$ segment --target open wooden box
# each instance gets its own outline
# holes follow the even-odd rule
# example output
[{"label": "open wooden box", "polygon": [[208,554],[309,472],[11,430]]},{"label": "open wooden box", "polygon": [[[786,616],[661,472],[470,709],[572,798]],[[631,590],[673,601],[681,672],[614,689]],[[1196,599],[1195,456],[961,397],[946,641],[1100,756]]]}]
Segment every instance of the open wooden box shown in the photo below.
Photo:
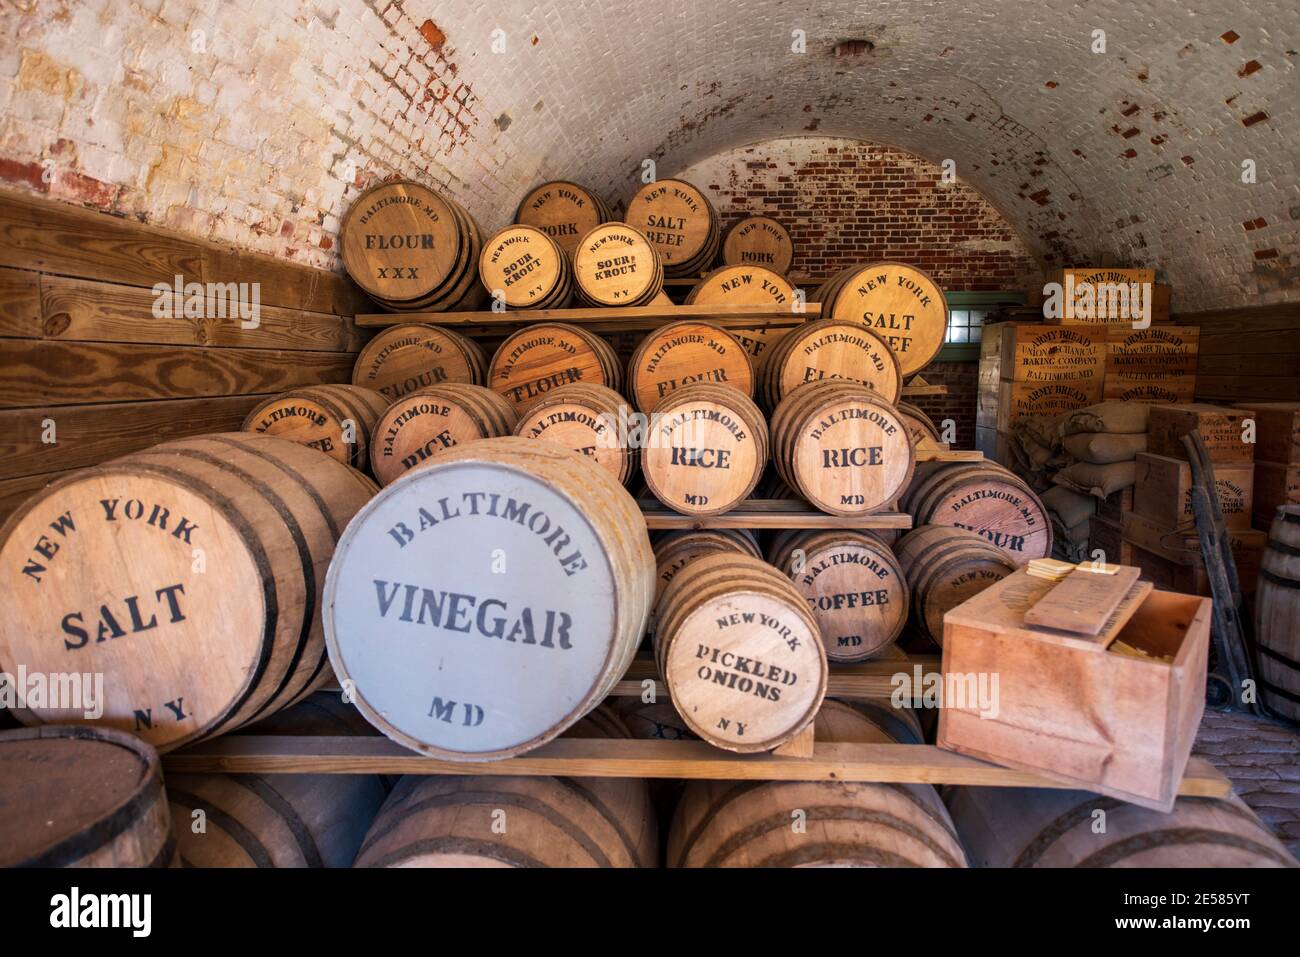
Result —
[{"label": "open wooden box", "polygon": [[[946,614],[942,661],[945,695],[939,723],[937,746],[1166,812],[1171,810],[1203,711],[1211,612],[1209,598],[1152,590],[1148,583],[1135,584],[1095,638],[1025,624],[1025,614],[1056,585],[1021,569]],[[964,676],[985,676],[994,708],[947,693]],[[1116,650],[1116,641],[1152,656],[1146,659]]]}]

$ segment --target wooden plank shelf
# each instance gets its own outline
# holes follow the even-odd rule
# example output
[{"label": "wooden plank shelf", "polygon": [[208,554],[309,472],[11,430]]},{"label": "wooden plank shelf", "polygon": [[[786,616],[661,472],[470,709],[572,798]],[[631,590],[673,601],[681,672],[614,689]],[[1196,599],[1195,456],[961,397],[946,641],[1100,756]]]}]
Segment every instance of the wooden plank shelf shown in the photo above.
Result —
[{"label": "wooden plank shelf", "polygon": [[807,302],[802,311],[763,305],[726,306],[722,305],[653,305],[630,307],[544,309],[497,312],[487,311],[379,313],[357,315],[355,321],[358,327],[376,328],[408,323],[420,323],[444,326],[462,331],[491,333],[545,321],[561,322],[580,326],[594,332],[650,331],[668,323],[688,319],[706,321],[724,328],[773,328],[792,327],[821,317],[821,304]]},{"label": "wooden plank shelf", "polygon": [[[906,385],[902,387],[901,394],[902,398],[906,399],[920,397],[944,396],[948,394],[948,389],[946,385],[938,384]],[[360,325],[360,317],[358,317],[358,325]]]},{"label": "wooden plank shelf", "polygon": [[724,514],[709,516],[697,516],[678,513],[653,500],[639,499],[639,503],[650,530],[693,530],[711,528],[776,529],[906,529],[913,527],[910,514],[895,512],[880,512],[863,516],[837,516],[820,512],[807,503],[783,499],[748,499]]},{"label": "wooden plank shelf", "polygon": [[[867,782],[1009,787],[1073,788],[1030,773],[1003,768],[928,745],[817,743],[810,758],[767,754],[738,755],[697,740],[559,739],[520,757],[491,762],[461,763],[425,757],[383,737],[331,737],[228,735],[163,756],[165,773],[227,773],[394,774],[494,776],[534,776]],[[1190,760],[1178,793],[1206,797],[1227,797],[1232,785],[1203,758]]]},{"label": "wooden plank shelf", "polygon": [[918,463],[935,461],[942,462],[980,462],[985,460],[984,453],[978,450],[930,449],[917,449],[915,459]]}]

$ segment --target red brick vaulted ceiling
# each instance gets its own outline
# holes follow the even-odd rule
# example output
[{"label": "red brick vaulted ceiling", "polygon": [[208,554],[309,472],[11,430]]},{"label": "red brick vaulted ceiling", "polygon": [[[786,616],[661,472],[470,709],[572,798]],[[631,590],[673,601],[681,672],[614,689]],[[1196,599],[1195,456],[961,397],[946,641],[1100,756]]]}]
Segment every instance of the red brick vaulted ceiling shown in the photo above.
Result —
[{"label": "red brick vaulted ceiling", "polygon": [[[937,164],[953,159],[958,177],[990,199],[1045,266],[1101,261],[1156,266],[1176,288],[1180,309],[1295,299],[1300,273],[1298,169],[1300,150],[1300,8],[1291,0],[1090,0],[924,0],[795,4],[769,0],[450,3],[427,0],[339,0],[254,4],[183,0],[96,4],[35,0],[0,11],[0,182],[323,265],[333,265],[338,219],[360,187],[397,173],[440,183],[460,198],[489,230],[507,221],[520,194],[542,178],[575,178],[620,199],[631,193],[646,158],[667,176],[735,147],[785,136],[844,137],[898,147]],[[1242,183],[1244,162],[1253,161],[1256,183]],[[1105,31],[1105,53],[1093,52],[1097,30]]]}]

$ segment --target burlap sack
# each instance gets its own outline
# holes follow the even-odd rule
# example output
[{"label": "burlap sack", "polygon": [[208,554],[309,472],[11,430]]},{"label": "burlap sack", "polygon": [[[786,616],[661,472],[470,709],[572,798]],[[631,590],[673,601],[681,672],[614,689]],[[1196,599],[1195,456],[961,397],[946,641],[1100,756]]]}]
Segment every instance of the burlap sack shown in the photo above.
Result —
[{"label": "burlap sack", "polygon": [[1079,433],[1095,433],[1099,432],[1123,434],[1146,433],[1149,406],[1138,402],[1108,401],[1071,412],[1065,415],[1061,424],[1061,434],[1067,436]]},{"label": "burlap sack", "polygon": [[1079,462],[1056,473],[1052,478],[1055,483],[1082,494],[1088,494],[1103,498],[1116,491],[1135,484],[1136,474],[1136,462],[1125,462],[1102,465]]},{"label": "burlap sack", "polygon": [[1082,494],[1062,485],[1056,485],[1041,495],[1044,506],[1052,513],[1058,517],[1065,528],[1071,528],[1080,524],[1087,524],[1096,511],[1097,505],[1097,498],[1088,494]]},{"label": "burlap sack", "polygon": [[1063,444],[1066,451],[1074,460],[1100,465],[1133,460],[1138,452],[1144,452],[1147,448],[1147,433],[1122,434],[1106,433],[1075,433],[1064,438]]}]

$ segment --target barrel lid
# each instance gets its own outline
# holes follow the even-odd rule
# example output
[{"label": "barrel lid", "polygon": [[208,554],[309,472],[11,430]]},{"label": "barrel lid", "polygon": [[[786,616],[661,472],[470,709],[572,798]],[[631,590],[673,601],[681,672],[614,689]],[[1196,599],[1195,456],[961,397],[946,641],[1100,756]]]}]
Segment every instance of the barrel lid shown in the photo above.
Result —
[{"label": "barrel lid", "polygon": [[0,732],[0,857],[0,866],[64,866],[107,842],[136,822],[142,809],[141,802],[152,800],[157,791],[146,783],[159,780],[158,758],[153,749],[137,738],[114,730],[73,726],[50,726]]}]

